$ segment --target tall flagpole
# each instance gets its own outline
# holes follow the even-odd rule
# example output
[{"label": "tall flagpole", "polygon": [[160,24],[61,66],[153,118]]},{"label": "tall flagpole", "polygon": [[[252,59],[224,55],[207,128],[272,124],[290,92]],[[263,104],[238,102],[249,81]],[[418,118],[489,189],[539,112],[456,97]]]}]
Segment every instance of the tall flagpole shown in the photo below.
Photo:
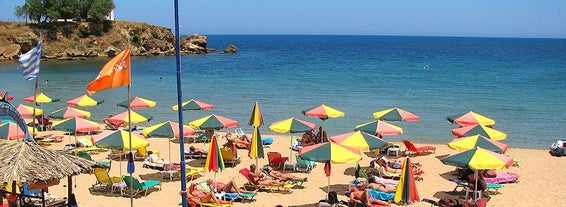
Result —
[{"label": "tall flagpole", "polygon": [[[38,81],[39,77],[36,77],[35,80],[34,92],[33,99],[33,103],[32,120],[32,126],[33,128],[31,133],[34,140],[35,142],[35,135],[34,130],[37,129],[36,123],[36,119],[35,112],[36,114],[37,96]],[[22,141],[25,141],[25,139],[22,139]],[[39,122],[41,120],[38,120],[38,124]]]},{"label": "tall flagpole", "polygon": [[181,184],[181,188],[182,206],[184,207],[188,206],[186,190],[186,171],[184,151],[184,137],[181,136],[184,134],[183,129],[183,116],[181,107],[182,105],[182,89],[181,85],[182,81],[181,67],[180,48],[180,42],[179,19],[179,14],[178,10],[179,10],[178,0],[174,0],[175,18],[175,44],[176,64],[177,86],[177,102],[179,107],[178,114],[179,121],[180,147],[180,156]]},{"label": "tall flagpole", "polygon": [[[127,87],[127,95],[128,117],[129,145],[130,150],[129,155],[130,156],[132,156],[132,157],[128,159],[128,165],[130,164],[129,161],[130,159],[134,160],[133,159],[132,143],[132,137],[131,118],[131,109],[129,101],[130,101],[130,88],[131,82]],[[133,185],[130,185],[130,198],[131,207],[133,207]],[[133,182],[133,170],[131,170],[128,168],[130,179],[130,184]]]}]

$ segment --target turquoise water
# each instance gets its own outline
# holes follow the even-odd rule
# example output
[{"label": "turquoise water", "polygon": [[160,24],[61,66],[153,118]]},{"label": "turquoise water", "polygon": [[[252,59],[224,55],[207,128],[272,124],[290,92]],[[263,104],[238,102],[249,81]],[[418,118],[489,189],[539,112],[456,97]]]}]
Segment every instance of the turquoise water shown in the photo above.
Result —
[{"label": "turquoise water", "polygon": [[[386,140],[396,141],[407,139],[419,142],[446,143],[455,137],[449,131],[457,126],[444,121],[447,116],[472,110],[497,120],[494,128],[509,134],[504,142],[514,147],[547,148],[554,140],[564,138],[566,123],[565,115],[566,59],[566,39],[520,39],[498,38],[354,36],[233,35],[208,35],[208,46],[220,50],[230,44],[238,46],[238,54],[212,54],[182,57],[183,83],[183,100],[194,98],[215,105],[214,110],[183,113],[185,122],[213,113],[235,119],[245,126],[255,100],[259,102],[267,125],[292,116],[320,124],[320,119],[302,116],[301,111],[324,103],[346,112],[346,117],[326,120],[325,125],[330,136],[352,131],[355,125],[371,121],[373,112],[396,106],[421,116],[420,122],[394,123],[404,128],[405,134],[397,136],[384,136]],[[177,102],[175,57],[132,57],[132,94],[158,101],[158,107],[138,110],[156,117],[150,122],[137,125],[145,126],[168,120],[177,120],[177,113],[169,108]],[[95,78],[102,66],[108,59],[77,61],[42,61],[38,90],[63,101],[41,105],[48,112],[64,107],[66,101],[85,93],[86,84]],[[0,66],[0,90],[9,92],[17,98],[12,103],[16,105],[33,93],[34,81],[23,81],[17,64],[4,62]],[[96,93],[95,97],[107,99],[102,105],[85,109],[93,112],[93,120],[99,121],[111,114],[123,112],[116,104],[124,100],[127,94],[126,87]],[[245,132],[251,132],[251,128],[244,126]],[[263,133],[272,133],[264,126]]]}]

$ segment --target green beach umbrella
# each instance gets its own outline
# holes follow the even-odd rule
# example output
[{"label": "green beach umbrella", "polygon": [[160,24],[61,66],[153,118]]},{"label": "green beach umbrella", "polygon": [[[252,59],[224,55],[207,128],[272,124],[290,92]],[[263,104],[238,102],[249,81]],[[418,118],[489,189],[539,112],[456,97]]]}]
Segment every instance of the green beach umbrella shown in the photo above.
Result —
[{"label": "green beach umbrella", "polygon": [[402,128],[392,124],[386,122],[381,120],[375,120],[377,121],[373,121],[358,125],[355,128],[355,130],[363,131],[372,134],[378,135],[378,137],[381,135],[398,135],[403,133],[403,129]]},{"label": "green beach umbrella", "polygon": [[316,124],[310,123],[310,122],[291,117],[287,119],[272,123],[269,128],[272,131],[282,133],[302,133],[310,131],[315,130],[316,126]]},{"label": "green beach umbrella", "polygon": [[507,135],[504,133],[490,127],[483,125],[481,125],[477,124],[479,125],[474,125],[458,128],[452,130],[452,134],[458,137],[460,137],[478,135],[478,134],[491,139],[494,140],[501,140],[506,139]]},{"label": "green beach umbrella", "polygon": [[[209,110],[213,108],[214,106],[210,104],[200,101],[193,99],[190,100],[185,102],[184,102],[180,105],[182,105],[181,109],[184,111],[193,110]],[[173,110],[178,110],[178,105],[171,106]]]},{"label": "green beach umbrella", "polygon": [[342,145],[365,151],[372,150],[386,146],[388,143],[380,138],[374,135],[369,134],[365,132],[359,131],[354,131],[356,132],[351,132],[334,136],[330,138],[331,141]]},{"label": "green beach umbrella", "polygon": [[91,113],[87,111],[82,110],[70,107],[64,107],[66,108],[59,109],[55,111],[48,115],[50,118],[59,119],[65,119],[73,117],[85,118],[89,118],[91,115]]},{"label": "green beach umbrella", "polygon": [[216,129],[216,130],[224,128],[230,128],[238,125],[238,121],[234,120],[224,117],[217,115],[213,114],[190,122],[189,126],[195,129]]},{"label": "green beach umbrella", "polygon": [[420,117],[412,113],[402,109],[396,107],[384,110],[373,113],[374,118],[379,120],[390,121],[401,121],[408,122],[417,121],[421,118]]},{"label": "green beach umbrella", "polygon": [[82,107],[86,107],[99,105],[105,101],[106,100],[102,99],[95,98],[85,94],[85,95],[80,96],[72,99],[66,102],[67,106],[73,106],[78,107],[76,106]]},{"label": "green beach umbrella", "polygon": [[144,98],[138,97],[137,96],[128,101],[124,101],[117,104],[117,106],[127,108],[148,108],[155,107],[157,103],[155,101]]}]

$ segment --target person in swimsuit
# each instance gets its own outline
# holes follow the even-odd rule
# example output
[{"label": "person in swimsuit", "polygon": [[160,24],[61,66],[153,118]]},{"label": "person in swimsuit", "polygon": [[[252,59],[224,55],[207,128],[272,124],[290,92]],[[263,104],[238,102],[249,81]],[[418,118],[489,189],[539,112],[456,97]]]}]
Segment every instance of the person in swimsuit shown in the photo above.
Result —
[{"label": "person in swimsuit", "polygon": [[[248,191],[241,189],[240,188],[235,182],[234,180],[231,180],[227,183],[217,182],[215,183],[212,179],[208,179],[207,182],[208,185],[210,189],[216,192],[239,193],[237,194],[248,193],[255,194],[257,193],[257,189],[256,191]],[[219,190],[214,190],[217,189]]]},{"label": "person in swimsuit", "polygon": [[250,167],[250,178],[257,184],[263,185],[278,186],[283,186],[287,183],[283,182],[269,179],[266,179],[264,175],[259,172],[256,172],[256,168],[257,169],[255,164],[251,164]]},{"label": "person in swimsuit", "polygon": [[[216,203],[217,205],[226,204],[232,204],[234,200],[228,201],[221,200],[216,198],[213,192],[206,192],[196,187],[198,185],[195,183],[191,183],[187,192],[186,193],[187,197],[194,198],[196,198],[199,202],[206,203]],[[179,193],[182,194],[182,192]]]},{"label": "person in swimsuit", "polygon": [[284,181],[291,180],[305,181],[308,179],[305,177],[300,177],[290,174],[284,173],[280,173],[282,172],[273,169],[272,167],[268,166],[265,168],[264,168],[267,173],[273,177]]}]

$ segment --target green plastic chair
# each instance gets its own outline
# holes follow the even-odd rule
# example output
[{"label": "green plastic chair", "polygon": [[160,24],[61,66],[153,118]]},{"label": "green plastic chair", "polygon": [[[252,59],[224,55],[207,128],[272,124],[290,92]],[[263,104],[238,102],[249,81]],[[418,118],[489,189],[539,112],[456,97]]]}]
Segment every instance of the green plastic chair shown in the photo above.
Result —
[{"label": "green plastic chair", "polygon": [[[151,188],[159,185],[160,190],[161,188],[161,182],[156,180],[146,180],[145,182],[141,182],[141,184],[138,179],[128,176],[123,176],[123,180],[126,184],[128,188],[133,188],[134,192],[134,195],[138,195],[138,193],[144,191],[144,196],[146,196],[149,189]],[[130,181],[131,179],[131,183]]]}]

